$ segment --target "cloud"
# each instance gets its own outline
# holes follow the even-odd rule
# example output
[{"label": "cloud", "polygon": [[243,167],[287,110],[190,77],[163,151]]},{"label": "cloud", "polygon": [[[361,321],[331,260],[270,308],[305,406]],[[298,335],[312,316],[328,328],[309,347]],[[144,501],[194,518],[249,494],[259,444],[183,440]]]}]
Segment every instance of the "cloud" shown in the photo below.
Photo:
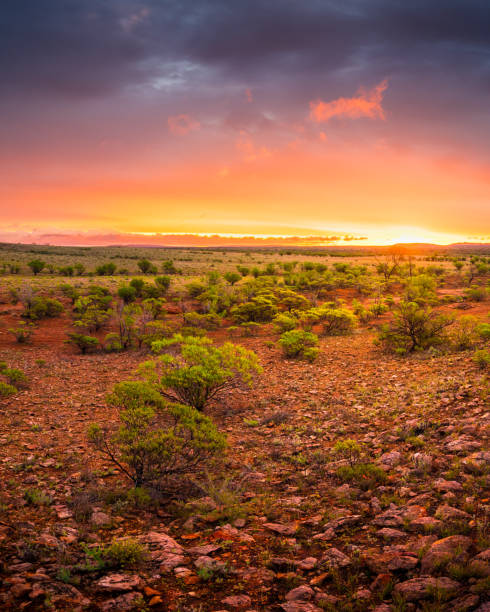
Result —
[{"label": "cloud", "polygon": [[241,130],[240,135],[235,145],[237,150],[242,154],[244,160],[248,162],[253,162],[269,158],[272,156],[272,152],[268,147],[256,145],[250,136],[243,130]]},{"label": "cloud", "polygon": [[253,101],[253,96],[252,92],[250,88],[247,88],[245,91],[246,98],[248,103],[252,103]]},{"label": "cloud", "polygon": [[168,126],[170,131],[174,134],[180,135],[184,135],[192,131],[200,129],[200,123],[192,118],[186,114],[179,114],[181,115],[172,116],[168,117]]},{"label": "cloud", "polygon": [[364,117],[385,119],[385,112],[382,106],[383,96],[389,84],[386,79],[369,91],[366,91],[361,88],[357,96],[350,98],[346,98],[342,97],[329,102],[324,102],[320,100],[310,102],[310,118],[317,123],[326,122],[335,117],[346,117],[354,119]]},{"label": "cloud", "polygon": [[8,243],[17,242],[36,244],[64,246],[104,246],[121,245],[161,247],[203,247],[298,246],[325,246],[337,243],[342,240],[351,240],[351,236],[333,235],[311,235],[299,236],[255,235],[213,234],[179,233],[147,233],[143,234],[133,233],[64,232],[60,231],[48,232],[34,230],[29,232],[0,232],[0,241]]},{"label": "cloud", "polygon": [[125,17],[120,20],[121,27],[127,32],[131,32],[138,24],[142,23],[149,14],[149,10],[147,7],[143,7],[142,9]]}]

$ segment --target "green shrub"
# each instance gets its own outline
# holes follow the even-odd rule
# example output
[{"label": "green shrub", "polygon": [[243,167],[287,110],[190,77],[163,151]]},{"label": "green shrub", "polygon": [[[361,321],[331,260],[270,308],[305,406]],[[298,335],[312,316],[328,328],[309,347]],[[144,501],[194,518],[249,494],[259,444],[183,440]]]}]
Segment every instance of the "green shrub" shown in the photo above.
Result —
[{"label": "green shrub", "polygon": [[225,281],[226,280],[230,285],[234,285],[241,279],[241,275],[235,272],[228,272],[224,274]]},{"label": "green shrub", "polygon": [[346,335],[352,333],[357,323],[357,318],[352,312],[344,308],[339,308],[335,309],[325,309],[322,314],[323,328],[323,333],[326,335]]},{"label": "green shrub", "polygon": [[340,466],[337,470],[337,476],[344,482],[349,482],[354,483],[362,489],[367,490],[385,482],[386,480],[386,474],[382,468],[370,463],[358,463],[354,465]]},{"label": "green shrub", "polygon": [[255,353],[240,346],[227,342],[220,347],[215,347],[208,338],[186,337],[176,335],[169,339],[152,343],[152,351],[157,352],[165,351],[170,346],[178,349],[180,354],[173,356],[167,354],[163,355],[156,361],[148,361],[140,367],[140,371],[152,382],[167,399],[176,402],[180,402],[201,410],[220,393],[230,390],[243,382],[251,387],[254,375],[262,371]]},{"label": "green shrub", "polygon": [[401,354],[414,351],[427,349],[441,344],[446,340],[445,329],[454,321],[450,317],[437,313],[429,308],[423,308],[415,302],[402,302],[396,307],[394,321],[389,325],[383,326],[378,340],[387,348]]},{"label": "green shrub", "polygon": [[146,259],[142,259],[137,262],[137,264],[142,273],[146,274],[150,272],[152,268],[152,265],[150,261]]},{"label": "green shrub", "polygon": [[137,291],[134,286],[128,285],[124,285],[119,288],[117,294],[123,301],[126,304],[133,302],[136,298],[137,294]]},{"label": "green shrub", "polygon": [[490,352],[484,349],[482,349],[475,352],[474,356],[474,360],[478,367],[482,369],[487,369],[490,365]]},{"label": "green shrub", "polygon": [[31,337],[35,328],[34,323],[27,323],[23,321],[18,322],[18,327],[8,329],[9,333],[14,335],[18,343],[26,343]]},{"label": "green shrub", "polygon": [[193,298],[197,298],[207,290],[208,286],[198,281],[194,281],[186,285],[186,289],[189,296],[189,297]]},{"label": "green shrub", "polygon": [[311,360],[318,354],[310,351],[305,356],[305,351],[308,349],[315,348],[318,343],[318,337],[313,333],[298,329],[284,332],[278,342],[282,349],[285,356],[289,358],[304,358]]},{"label": "green shrub", "polygon": [[275,303],[275,299],[273,295],[261,295],[253,298],[249,301],[235,306],[231,309],[231,314],[234,320],[239,323],[248,322],[254,322],[258,323],[263,322],[270,322],[277,313],[277,307]]},{"label": "green shrub", "polygon": [[465,299],[469,301],[481,302],[487,300],[488,292],[486,288],[481,286],[472,286],[465,291]]},{"label": "green shrub", "polygon": [[98,450],[118,466],[122,473],[126,475],[136,487],[146,486],[158,489],[165,488],[171,479],[177,476],[184,477],[193,474],[218,453],[222,453],[226,445],[225,439],[217,430],[211,420],[192,407],[170,403],[163,398],[154,384],[147,382],[129,381],[115,385],[113,392],[108,399],[111,404],[119,408],[121,425],[114,431],[109,431],[107,423],[102,426],[94,423],[89,429],[89,440]]},{"label": "green shrub", "polygon": [[168,260],[163,262],[162,267],[162,272],[165,274],[179,274],[180,272],[175,266],[173,262],[174,261]]},{"label": "green shrub", "polygon": [[57,300],[52,298],[34,297],[30,303],[26,305],[26,309],[24,313],[24,316],[30,319],[34,320],[59,316],[63,311],[63,305]]},{"label": "green shrub", "polygon": [[112,332],[105,336],[104,341],[104,350],[110,352],[117,352],[123,349],[120,339],[119,334]]},{"label": "green shrub", "polygon": [[349,462],[350,466],[354,466],[359,460],[361,455],[362,449],[361,445],[353,439],[346,439],[344,440],[340,440],[335,443],[333,450],[334,454],[339,455],[345,459]]},{"label": "green shrub", "polygon": [[490,324],[488,323],[483,323],[478,326],[477,330],[480,337],[484,340],[490,340]]},{"label": "green shrub", "polygon": [[6,368],[1,370],[1,374],[6,377],[9,384],[19,389],[28,386],[28,379],[26,375],[20,369],[14,368]]},{"label": "green shrub", "polygon": [[110,263],[103,264],[96,267],[96,274],[100,276],[113,276],[116,271],[116,266],[114,263],[110,262]]},{"label": "green shrub", "polygon": [[72,332],[73,333],[68,333],[68,339],[66,342],[74,345],[78,347],[82,354],[86,354],[87,352],[96,348],[99,343],[98,339],[94,337]]},{"label": "green shrub", "polygon": [[451,339],[456,350],[467,350],[473,347],[477,340],[477,330],[478,320],[473,315],[464,315],[458,319],[452,329]]},{"label": "green shrub", "polygon": [[17,393],[18,389],[12,385],[0,381],[0,398],[7,398]]},{"label": "green shrub", "polygon": [[163,276],[158,276],[154,279],[157,286],[162,293],[166,293],[167,292],[169,288],[171,283],[171,279],[169,275],[165,275]]},{"label": "green shrub", "polygon": [[132,278],[129,284],[130,288],[131,287],[135,290],[136,294],[137,297],[141,297],[143,290],[145,286],[145,282],[143,279],[139,278]]},{"label": "green shrub", "polygon": [[282,333],[293,330],[298,324],[298,320],[293,315],[286,313],[280,313],[275,316],[273,320],[274,330],[277,333]]},{"label": "green shrub", "polygon": [[130,567],[134,567],[140,564],[146,559],[148,552],[145,546],[137,539],[128,537],[123,539],[113,540],[109,546],[104,551],[104,557],[106,558],[108,565],[114,568],[120,568],[124,569]]},{"label": "green shrub", "polygon": [[184,321],[186,325],[203,329],[209,330],[213,330],[218,329],[221,323],[221,317],[214,313],[201,314],[196,312],[189,312],[184,314]]},{"label": "green shrub", "polygon": [[32,272],[36,275],[38,274],[45,268],[46,264],[45,262],[39,259],[35,259],[28,262],[28,266],[30,267]]},{"label": "green shrub", "polygon": [[24,494],[24,498],[28,505],[39,506],[43,505],[46,506],[50,505],[52,503],[52,499],[49,495],[42,491],[38,489],[27,489]]},{"label": "green shrub", "polygon": [[319,348],[317,347],[306,347],[302,352],[302,358],[306,360],[307,361],[311,362],[315,361],[319,354]]}]

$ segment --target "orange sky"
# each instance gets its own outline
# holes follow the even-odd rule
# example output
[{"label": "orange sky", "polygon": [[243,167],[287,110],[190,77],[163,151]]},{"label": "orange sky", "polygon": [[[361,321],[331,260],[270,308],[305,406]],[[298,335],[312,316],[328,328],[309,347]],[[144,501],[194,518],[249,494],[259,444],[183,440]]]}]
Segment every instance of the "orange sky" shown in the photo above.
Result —
[{"label": "orange sky", "polygon": [[[436,11],[425,10],[427,40],[412,39],[409,13],[405,32],[396,10],[386,3],[384,17],[366,7],[355,16],[344,9],[305,4],[302,10],[289,4],[277,13],[273,2],[268,13],[260,1],[251,1],[251,15],[223,13],[221,4],[210,2],[197,11],[195,2],[187,7],[195,19],[181,21],[182,13],[164,13],[158,3],[134,1],[132,10],[109,0],[106,13],[80,5],[78,20],[57,0],[57,13],[49,11],[30,20],[15,9],[6,12],[16,33],[29,23],[31,52],[6,37],[16,70],[0,104],[3,120],[0,148],[0,240],[86,243],[151,240],[150,234],[171,234],[184,244],[192,242],[191,234],[233,235],[284,236],[318,236],[343,245],[343,237],[358,238],[358,244],[389,244],[399,242],[490,242],[490,173],[488,100],[480,88],[486,45],[476,11],[473,30],[460,33],[456,14],[451,32],[441,31]],[[232,28],[249,19],[259,50],[245,53]],[[372,34],[362,43],[355,19],[371,24]],[[213,28],[226,22],[222,37],[214,50]],[[400,49],[398,41],[407,35],[413,47]],[[329,42],[324,35],[332,23],[338,24]],[[170,38],[168,44],[159,41],[162,27]],[[41,45],[49,31],[53,48]],[[74,47],[65,46],[71,35]],[[448,45],[442,53],[441,39]]]}]

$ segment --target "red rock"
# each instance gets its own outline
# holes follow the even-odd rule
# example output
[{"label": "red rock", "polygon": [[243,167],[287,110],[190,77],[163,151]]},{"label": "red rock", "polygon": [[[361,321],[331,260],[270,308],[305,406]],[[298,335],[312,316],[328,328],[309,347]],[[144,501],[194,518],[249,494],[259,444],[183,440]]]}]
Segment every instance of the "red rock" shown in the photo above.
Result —
[{"label": "red rock", "polygon": [[248,595],[242,594],[240,595],[236,595],[227,597],[221,600],[221,604],[222,603],[231,607],[235,609],[246,608],[251,605],[251,599]]},{"label": "red rock", "polygon": [[142,581],[140,577],[136,575],[120,574],[112,574],[100,578],[96,583],[96,585],[99,589],[107,591],[130,591],[134,589],[137,589],[142,586]]},{"label": "red rock", "polygon": [[435,578],[431,576],[415,578],[396,584],[394,588],[394,592],[402,596],[408,601],[418,601],[427,598],[436,590],[445,595],[449,595],[457,591],[460,586],[457,582],[446,577]]}]

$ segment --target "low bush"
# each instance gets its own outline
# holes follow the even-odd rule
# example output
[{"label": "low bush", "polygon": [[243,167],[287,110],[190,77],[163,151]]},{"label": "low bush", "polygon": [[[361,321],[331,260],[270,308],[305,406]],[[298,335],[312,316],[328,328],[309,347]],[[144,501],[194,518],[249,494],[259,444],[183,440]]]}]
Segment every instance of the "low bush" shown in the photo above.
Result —
[{"label": "low bush", "polygon": [[20,369],[14,368],[3,368],[0,373],[6,378],[8,383],[18,389],[24,388],[28,386],[28,379],[26,375]]},{"label": "low bush", "polygon": [[275,316],[273,320],[274,330],[278,333],[282,333],[293,330],[298,324],[298,320],[293,315],[286,313],[280,313]]},{"label": "low bush", "polygon": [[108,565],[114,568],[118,568],[125,569],[129,567],[134,567],[139,565],[147,558],[148,552],[146,547],[137,539],[128,537],[123,539],[113,540],[110,544],[104,551],[104,557],[106,558]]},{"label": "low bush", "polygon": [[14,335],[18,343],[27,343],[31,337],[34,331],[35,327],[33,323],[27,323],[23,321],[20,321],[17,327],[8,329],[9,333]]},{"label": "low bush", "polygon": [[316,346],[318,343],[318,336],[310,332],[296,329],[283,333],[278,342],[282,349],[284,355],[288,358],[303,358],[309,361],[313,361],[318,356],[318,350]]},{"label": "low bush", "polygon": [[344,482],[354,483],[362,489],[367,490],[385,482],[387,477],[385,471],[380,467],[370,463],[358,463],[354,465],[342,466],[337,469],[337,476]]},{"label": "low bush", "polygon": [[36,320],[44,318],[51,318],[59,316],[63,311],[63,305],[57,300],[53,298],[46,298],[38,296],[33,298],[31,302],[26,307],[24,314],[24,316],[32,320]]},{"label": "low bush", "polygon": [[473,348],[478,339],[477,329],[478,321],[473,315],[464,315],[458,319],[452,329],[451,340],[456,350],[467,350]]},{"label": "low bush", "polygon": [[484,287],[475,285],[469,288],[465,292],[465,299],[469,301],[481,302],[486,300],[488,295],[488,290]]},{"label": "low bush", "polygon": [[0,398],[7,398],[17,393],[18,389],[12,385],[8,384],[4,382],[0,381]]},{"label": "low bush", "polygon": [[346,439],[337,441],[332,449],[334,454],[339,455],[348,461],[351,467],[355,465],[359,460],[361,455],[362,449],[359,443],[352,439]]},{"label": "low bush", "polygon": [[68,339],[66,342],[74,345],[78,347],[83,355],[92,350],[98,346],[99,342],[97,338],[78,333],[73,332],[68,334]]},{"label": "low bush", "polygon": [[477,364],[480,369],[486,369],[490,367],[490,352],[484,349],[482,349],[475,352],[474,359],[475,363]]},{"label": "low bush", "polygon": [[483,323],[479,325],[477,330],[480,337],[484,340],[490,340],[490,324],[488,323]]},{"label": "low bush", "polygon": [[276,305],[274,296],[265,295],[252,298],[251,300],[235,306],[231,310],[231,314],[234,320],[239,323],[248,322],[254,322],[258,323],[271,321],[277,313],[278,310]]},{"label": "low bush", "polygon": [[106,423],[102,425],[94,424],[89,428],[89,440],[99,451],[119,467],[122,473],[128,477],[135,487],[145,486],[160,489],[165,489],[173,478],[193,474],[208,463],[210,459],[224,450],[226,443],[224,436],[218,432],[211,420],[192,407],[168,402],[150,382],[127,381],[115,385],[113,392],[108,398],[109,403],[120,409],[119,415],[121,424],[115,431],[111,431]]},{"label": "low bush", "polygon": [[326,335],[346,335],[352,333],[357,323],[357,318],[352,312],[344,308],[338,308],[334,309],[325,309],[322,315],[323,327],[323,333]]}]

